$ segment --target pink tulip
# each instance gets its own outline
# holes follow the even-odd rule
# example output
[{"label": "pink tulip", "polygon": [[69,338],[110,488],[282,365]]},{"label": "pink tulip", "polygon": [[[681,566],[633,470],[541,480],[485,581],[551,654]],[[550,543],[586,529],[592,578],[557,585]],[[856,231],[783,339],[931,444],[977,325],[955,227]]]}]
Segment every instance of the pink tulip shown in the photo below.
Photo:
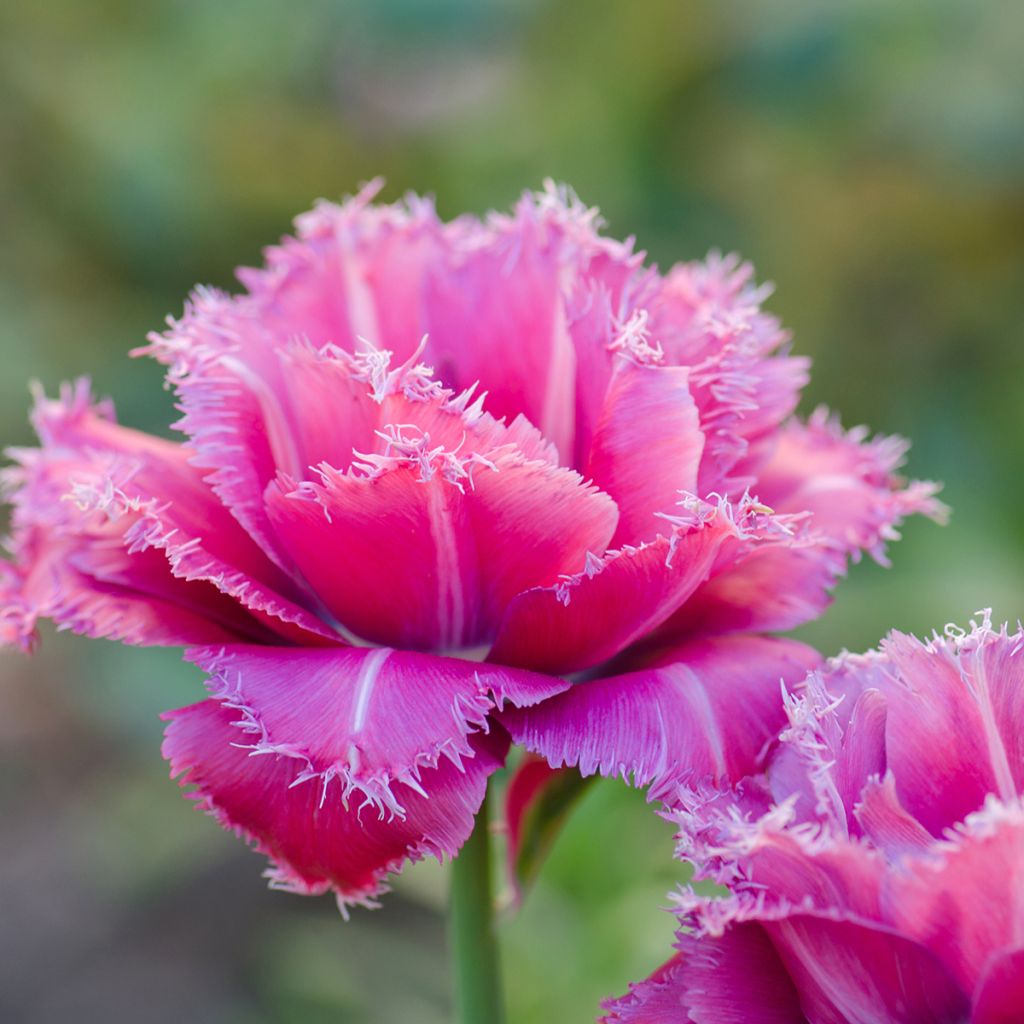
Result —
[{"label": "pink tulip", "polygon": [[628,1024],[714,1021],[723,1024],[955,1024],[1004,1024],[1021,1019],[1024,1003],[1024,631],[992,630],[987,617],[967,634],[951,629],[925,643],[896,632],[868,656],[842,656],[786,699],[789,724],[762,774],[744,781],[734,795],[684,794],[680,855],[693,860],[700,876],[729,886],[726,899],[680,894],[678,954],[609,1010],[607,1021]]},{"label": "pink tulip", "polygon": [[[780,677],[796,682],[817,659],[804,645],[745,634],[789,628],[817,616],[850,557],[881,553],[905,514],[941,512],[931,485],[898,481],[903,442],[843,432],[821,412],[806,423],[790,418],[807,375],[744,265],[717,256],[658,275],[630,246],[601,237],[597,216],[562,189],[524,197],[512,215],[442,222],[424,199],[375,207],[373,186],[341,206],[323,203],[297,220],[297,234],[268,251],[264,269],[240,271],[243,295],[197,290],[180,318],[144,350],[165,365],[180,406],[183,445],[117,426],[108,403],[93,404],[83,382],[35,405],[41,447],[13,453],[13,564],[1,570],[0,637],[31,647],[40,616],[80,633],[142,644],[182,645],[209,676],[210,699],[170,713],[164,753],[201,805],[272,858],[273,884],[309,894],[333,889],[342,904],[370,901],[405,860],[457,852],[512,736],[556,762],[629,775],[663,789],[685,779],[733,779],[757,768],[760,748],[782,723],[774,698]],[[596,715],[615,725],[603,738],[589,734]]]}]

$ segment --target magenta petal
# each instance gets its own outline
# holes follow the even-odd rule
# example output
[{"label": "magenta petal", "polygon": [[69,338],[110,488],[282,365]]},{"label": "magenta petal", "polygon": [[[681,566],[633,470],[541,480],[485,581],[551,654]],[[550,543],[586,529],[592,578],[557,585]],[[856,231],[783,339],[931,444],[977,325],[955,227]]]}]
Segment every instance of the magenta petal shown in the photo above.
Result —
[{"label": "magenta petal", "polygon": [[780,696],[780,684],[793,685],[821,660],[815,651],[795,641],[744,636],[695,641],[670,650],[640,671],[577,684],[564,693],[534,708],[508,712],[501,718],[515,741],[544,756],[552,766],[577,765],[582,774],[620,775],[638,786],[651,786],[651,799],[671,800],[676,787],[683,783],[734,782],[757,771],[766,745],[783,723],[785,714]]},{"label": "magenta petal", "polygon": [[797,994],[774,948],[758,923],[736,925],[720,936],[698,936],[682,933],[679,937],[680,953],[643,982],[632,987],[628,996],[603,1004],[611,1012],[602,1020],[607,1024],[802,1024],[807,1020],[801,1011]]},{"label": "magenta petal", "polygon": [[806,425],[794,421],[780,431],[775,450],[750,486],[760,500],[780,514],[805,517],[800,544],[750,551],[699,588],[684,608],[661,631],[667,637],[703,632],[772,631],[791,629],[816,617],[831,602],[829,592],[844,573],[848,559],[858,560],[865,551],[884,564],[886,541],[898,538],[897,527],[909,515],[919,513],[942,520],[946,509],[935,499],[936,486],[928,483],[905,484],[896,474],[907,447],[899,438],[878,438],[869,442],[863,429],[845,432],[820,409]]},{"label": "magenta petal", "polygon": [[296,564],[330,610],[342,623],[367,640],[418,649],[452,650],[489,642],[506,607],[523,589],[555,583],[560,574],[579,569],[590,551],[602,552],[615,528],[617,512],[613,502],[570,470],[554,468],[541,461],[526,461],[515,446],[439,454],[433,434],[423,433],[421,448],[405,457],[380,456],[391,463],[364,476],[343,474],[323,465],[320,482],[289,491],[273,488],[267,498],[275,527]]},{"label": "magenta petal", "polygon": [[1021,908],[1024,904],[1024,814],[1018,801],[1008,807],[991,798],[985,808],[971,816],[951,841],[938,845],[931,857],[908,860],[901,871],[887,876],[884,898],[889,918],[902,930],[935,951],[967,991],[974,991],[993,952],[1019,946],[1021,934]]},{"label": "magenta petal", "polygon": [[763,923],[797,988],[804,1013],[815,1024],[961,1024],[967,1017],[970,1005],[967,998],[930,950],[882,926],[802,912]]},{"label": "magenta petal", "polygon": [[325,791],[315,778],[296,783],[295,759],[286,755],[253,756],[237,742],[245,736],[236,727],[238,711],[210,700],[169,713],[163,752],[182,787],[195,787],[192,797],[224,826],[245,838],[273,862],[267,873],[273,887],[305,894],[319,894],[333,889],[343,912],[349,904],[366,904],[386,889],[385,876],[427,855],[453,857],[472,829],[474,816],[483,800],[488,775],[502,765],[507,741],[499,732],[472,737],[470,754],[459,765],[446,761],[435,768],[423,770],[415,789],[396,782],[394,795],[404,808],[404,817],[389,816],[358,799],[345,801],[338,790]]},{"label": "magenta petal", "polygon": [[682,955],[677,954],[641,983],[631,983],[629,993],[617,999],[609,999],[602,1002],[602,1008],[609,1012],[599,1019],[599,1024],[686,1024],[689,1019],[682,983],[685,968]]},{"label": "magenta petal", "polygon": [[699,502],[697,521],[673,526],[671,537],[660,536],[649,544],[625,548],[588,561],[586,569],[554,587],[528,590],[510,603],[489,660],[560,674],[581,670],[607,660],[669,618],[711,573],[721,558],[736,557],[732,546],[759,542],[758,529],[746,521],[755,514],[745,507],[735,511],[727,502],[714,507]]},{"label": "magenta petal", "polygon": [[1024,1003],[1024,948],[1017,948],[991,958],[975,994],[971,1024],[1019,1024]]},{"label": "magenta petal", "polygon": [[[164,560],[156,553],[129,557],[116,537],[105,555],[107,561],[131,562],[129,585],[101,579],[74,566],[79,560],[88,565],[97,555],[95,541],[86,542],[77,536],[56,537],[34,529],[18,536],[19,558],[23,563],[0,607],[0,640],[31,649],[36,641],[35,625],[40,618],[51,619],[61,628],[94,638],[105,638],[142,646],[225,642],[252,637],[255,625],[240,609],[203,584],[186,584],[171,577]],[[150,585],[142,591],[138,585],[145,580]]]},{"label": "magenta petal", "polygon": [[338,790],[345,801],[353,794],[392,814],[403,814],[394,786],[417,787],[422,771],[446,759],[458,765],[463,757],[473,756],[469,733],[488,728],[488,713],[506,703],[525,706],[555,694],[568,685],[565,681],[518,670],[383,648],[308,649],[233,646],[190,650],[187,656],[210,674],[211,695],[233,710],[238,727],[235,740],[258,755],[284,755],[291,759],[292,780],[314,779],[328,796]]},{"label": "magenta petal", "polygon": [[679,945],[685,962],[680,979],[690,1019],[695,1024],[803,1024],[804,1020],[796,990],[763,928],[755,923],[742,923],[732,927],[719,937],[680,934]]},{"label": "magenta petal", "polygon": [[667,525],[654,514],[673,511],[681,492],[694,493],[697,488],[697,474],[704,442],[697,410],[688,388],[689,370],[684,367],[645,366],[629,360],[621,360],[611,380],[602,414],[595,431],[585,474],[614,499],[620,510],[619,525],[612,542],[617,546],[651,541]]}]

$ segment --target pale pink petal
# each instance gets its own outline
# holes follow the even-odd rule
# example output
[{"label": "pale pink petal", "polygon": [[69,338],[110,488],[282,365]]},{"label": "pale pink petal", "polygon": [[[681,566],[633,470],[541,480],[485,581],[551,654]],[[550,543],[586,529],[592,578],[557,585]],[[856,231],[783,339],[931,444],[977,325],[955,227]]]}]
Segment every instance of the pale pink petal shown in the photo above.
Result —
[{"label": "pale pink petal", "polygon": [[1024,948],[1018,948],[992,957],[975,993],[971,1024],[1018,1024],[1024,1004]]},{"label": "pale pink petal", "polygon": [[651,786],[651,798],[670,802],[680,784],[736,782],[759,769],[762,752],[785,720],[779,687],[794,684],[820,661],[817,652],[794,641],[757,637],[732,637],[691,642],[663,653],[642,670],[577,684],[563,694],[534,708],[508,712],[501,718],[515,741],[544,756],[552,766],[577,766],[584,775],[620,776],[638,786]]},{"label": "pale pink petal", "polygon": [[822,1024],[961,1024],[969,1012],[969,1000],[930,950],[881,925],[803,912],[763,923],[799,993],[801,1006],[809,1021]]},{"label": "pale pink petal", "polygon": [[753,267],[734,256],[723,257],[713,252],[706,261],[676,265],[668,272],[650,303],[652,336],[663,346],[669,363],[691,366],[690,386],[699,411],[701,428],[707,439],[701,460],[699,493],[719,492],[737,494],[753,483],[761,461],[758,442],[791,413],[808,378],[808,360],[787,355],[788,336],[775,317],[759,308],[772,289],[752,283]]},{"label": "pale pink petal", "polygon": [[745,500],[735,507],[730,502],[706,503],[693,501],[682,515],[666,518],[666,534],[646,545],[624,548],[590,560],[584,570],[554,586],[526,591],[510,603],[489,660],[560,674],[569,673],[599,664],[648,634],[672,616],[714,571],[751,547],[790,542],[788,524],[763,515],[760,507]]},{"label": "pale pink petal", "polygon": [[453,857],[471,831],[475,814],[484,798],[487,777],[503,763],[507,742],[498,731],[472,738],[471,753],[460,766],[444,760],[436,769],[423,769],[416,789],[396,782],[394,793],[404,809],[404,817],[390,816],[356,799],[346,802],[337,788],[326,792],[316,778],[296,784],[295,759],[284,754],[253,757],[238,741],[245,736],[236,727],[238,711],[209,700],[169,713],[163,751],[182,787],[195,787],[191,795],[201,807],[272,860],[267,873],[273,887],[304,894],[319,894],[333,889],[343,911],[350,904],[367,904],[385,889],[386,876],[427,855]]},{"label": "pale pink petal", "polygon": [[628,996],[603,1004],[610,1013],[602,1020],[608,1024],[779,1024],[805,1024],[797,993],[769,939],[758,923],[736,925],[720,936],[697,936],[685,933],[679,935],[680,953],[642,983],[632,986]]},{"label": "pale pink petal", "polygon": [[280,350],[295,339],[292,333],[278,334],[264,320],[264,309],[255,300],[232,297],[204,288],[192,295],[180,320],[170,319],[168,332],[150,335],[150,345],[137,354],[149,354],[168,367],[167,380],[174,388],[183,417],[174,425],[188,436],[196,465],[203,470],[212,489],[245,530],[280,567],[287,565],[270,527],[263,503],[263,491],[282,466],[301,478],[305,467],[294,440],[294,422],[282,401]]},{"label": "pale pink petal", "polygon": [[689,601],[664,626],[660,633],[664,638],[736,632],[771,632],[788,630],[817,618],[832,601],[830,591],[840,572],[843,561],[831,553],[824,555],[806,543],[791,547],[774,547],[750,552],[700,586]]},{"label": "pale pink petal", "polygon": [[[993,675],[986,671],[986,657],[955,649],[947,640],[925,644],[910,636],[894,632],[883,642],[882,649],[890,662],[894,680],[886,691],[889,709],[886,729],[888,766],[895,776],[897,793],[904,808],[936,836],[981,806],[988,793],[998,793],[1005,799],[1015,799],[1024,765],[1019,761],[1019,724],[1006,714],[1019,706],[1021,672],[1015,661],[992,665],[1000,670]],[[1017,641],[994,635],[984,645],[1000,644],[1011,650]],[[1016,748],[1007,748],[1003,736],[1013,736]],[[1016,755],[1016,763],[1011,764],[1009,753]]]},{"label": "pale pink petal", "polygon": [[411,195],[405,202],[375,205],[371,202],[383,186],[379,178],[366,186],[356,195],[341,204],[320,201],[312,210],[295,218],[296,234],[265,250],[266,265],[264,269],[241,268],[237,275],[263,310],[262,317],[281,340],[302,336],[318,347],[328,343],[355,351],[361,338],[370,346],[392,350],[401,362],[412,353],[424,331],[422,305],[425,278],[451,245],[445,236],[462,237],[459,224],[441,225],[431,202]]},{"label": "pale pink petal", "polygon": [[[33,419],[44,447],[13,451],[18,464],[5,474],[12,491],[14,543],[22,586],[22,606],[35,617],[50,617],[76,631],[145,643],[204,642],[228,638],[268,640],[280,635],[315,643],[331,639],[330,631],[295,601],[300,596],[293,583],[274,566],[205,487],[189,460],[189,449],[116,425],[108,407],[92,405],[84,380],[52,402],[39,395]],[[148,599],[157,603],[151,612],[143,607]]]},{"label": "pale pink petal", "polygon": [[115,536],[104,557],[105,567],[116,561],[125,564],[121,582],[97,577],[91,572],[98,554],[98,539],[71,535],[62,537],[43,531],[30,531],[19,535],[19,555],[23,564],[12,591],[5,599],[0,618],[12,632],[9,639],[30,651],[35,645],[37,620],[50,619],[60,628],[95,638],[106,638],[140,646],[227,642],[240,639],[267,640],[272,634],[260,628],[242,609],[206,583],[186,584],[170,575],[165,560],[155,552],[148,556],[127,556],[119,537]]},{"label": "pale pink petal", "polygon": [[759,499],[780,514],[804,517],[802,542],[792,546],[750,551],[705,583],[681,611],[662,630],[663,636],[680,636],[698,632],[771,631],[791,629],[818,616],[831,601],[830,591],[846,571],[848,559],[858,560],[864,551],[885,565],[885,542],[898,538],[897,528],[905,517],[919,513],[941,521],[946,509],[935,497],[936,485],[917,482],[908,484],[896,475],[908,447],[901,439],[882,437],[867,442],[867,432],[861,428],[845,432],[820,409],[806,425],[793,421],[772,436],[773,453],[750,486]]},{"label": "pale pink petal", "polygon": [[869,440],[866,428],[856,428],[845,433],[825,409],[818,409],[806,424],[793,421],[778,433],[775,452],[759,474],[756,489],[759,499],[782,513],[809,512],[811,529],[822,538],[822,547],[830,547],[857,560],[864,551],[885,565],[885,541],[898,538],[897,527],[910,514],[924,514],[940,520],[946,511],[934,496],[938,488],[928,483],[907,484],[895,474],[903,462],[909,444],[899,437],[879,437]]},{"label": "pale pink petal", "polygon": [[673,511],[682,492],[696,492],[698,468],[704,441],[699,425],[697,411],[688,387],[689,370],[682,367],[645,366],[623,358],[612,378],[592,443],[585,474],[615,500],[621,516],[613,542],[617,546],[647,542],[665,530],[665,523],[654,515]]},{"label": "pale pink petal", "polygon": [[873,844],[891,858],[896,858],[904,854],[925,852],[933,840],[931,834],[911,815],[900,804],[896,789],[894,777],[890,771],[879,781],[871,781],[864,788],[854,808],[854,812],[863,832]]},{"label": "pale pink petal", "polygon": [[[307,337],[318,347],[327,342],[355,350],[361,338],[371,345],[392,350],[400,361],[408,357],[421,337],[427,336],[426,359],[446,385],[459,391],[477,382],[490,393],[489,406],[499,416],[527,415],[570,459],[574,448],[573,412],[576,400],[577,349],[589,345],[582,357],[590,365],[595,337],[587,316],[590,297],[605,297],[617,316],[630,306],[624,296],[643,259],[628,246],[599,237],[597,216],[566,191],[550,186],[544,193],[525,195],[511,218],[494,215],[482,223],[467,217],[442,225],[430,202],[414,197],[390,206],[369,206],[378,183],[341,206],[324,203],[297,220],[298,236],[267,252],[267,270],[239,272],[271,331],[282,341],[295,336]],[[600,350],[601,359],[610,367],[610,353]]]},{"label": "pale pink petal", "polygon": [[249,746],[255,756],[285,756],[291,759],[293,779],[310,780],[326,793],[368,802],[397,816],[404,813],[394,787],[417,788],[421,773],[446,759],[458,765],[463,757],[472,757],[470,733],[488,729],[488,714],[507,703],[528,706],[566,688],[566,681],[517,670],[387,648],[302,649],[253,646],[226,646],[191,650],[187,656],[210,674],[211,695],[233,710],[238,727],[236,742]]},{"label": "pale pink petal", "polygon": [[1021,909],[1024,904],[1024,878],[1020,869],[1024,861],[1024,814],[1018,801],[1006,806],[991,798],[984,809],[971,815],[952,840],[934,847],[933,855],[906,861],[901,872],[893,872],[886,878],[885,900],[888,916],[898,928],[935,951],[966,991],[974,992],[993,953],[1018,946],[1021,934]]},{"label": "pale pink petal", "polygon": [[[497,417],[527,416],[557,448],[563,464],[571,464],[576,445],[577,374],[582,360],[586,377],[607,372],[593,366],[595,334],[579,299],[582,292],[604,291],[617,316],[628,312],[630,283],[642,262],[642,254],[634,254],[631,246],[600,237],[597,212],[584,206],[569,191],[548,185],[544,192],[524,195],[511,218],[492,215],[477,236],[460,240],[444,273],[435,273],[428,281],[425,331],[430,334],[430,359],[447,381],[451,372],[461,376],[455,386],[465,387],[478,380],[489,395],[488,406]],[[599,356],[611,370],[611,353],[603,350]]]},{"label": "pale pink petal", "polygon": [[774,753],[767,770],[769,784],[777,802],[793,801],[797,819],[810,822],[825,821],[842,836],[860,833],[855,807],[866,784],[884,773],[886,768],[885,739],[887,704],[884,696],[876,688],[844,694],[826,688],[823,676],[816,672],[784,700],[790,726],[780,734],[781,743]]},{"label": "pale pink petal", "polygon": [[23,592],[24,583],[15,567],[6,561],[0,560],[0,649],[11,646],[18,646],[27,652],[33,650],[37,642],[36,625],[37,616]]}]

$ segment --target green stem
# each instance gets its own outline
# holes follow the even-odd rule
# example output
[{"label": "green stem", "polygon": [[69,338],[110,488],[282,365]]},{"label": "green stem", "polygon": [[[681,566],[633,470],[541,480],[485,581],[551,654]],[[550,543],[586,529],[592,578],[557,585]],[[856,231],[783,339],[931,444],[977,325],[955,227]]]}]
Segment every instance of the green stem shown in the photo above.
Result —
[{"label": "green stem", "polygon": [[502,1024],[505,1018],[502,999],[491,885],[490,843],[488,806],[486,797],[476,819],[474,830],[452,865],[450,919],[452,957],[454,970],[456,1017],[458,1024]]}]

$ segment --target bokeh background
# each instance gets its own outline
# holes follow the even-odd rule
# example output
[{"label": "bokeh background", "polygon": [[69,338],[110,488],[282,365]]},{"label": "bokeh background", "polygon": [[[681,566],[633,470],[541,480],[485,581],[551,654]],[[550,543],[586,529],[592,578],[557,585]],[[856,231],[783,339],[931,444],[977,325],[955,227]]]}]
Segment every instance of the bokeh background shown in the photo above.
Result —
[{"label": "bokeh background", "polygon": [[[174,415],[156,366],[125,356],[200,281],[231,287],[233,266],[254,261],[317,196],[336,198],[381,173],[390,198],[410,189],[434,193],[443,214],[505,206],[548,175],[566,181],[663,265],[717,248],[742,251],[778,289],[771,303],[816,365],[805,408],[826,401],[847,421],[913,437],[912,473],[945,480],[952,525],[910,523],[888,569],[857,566],[826,617],[802,633],[829,652],[872,645],[890,626],[923,631],[990,606],[1010,620],[1024,611],[1024,349],[1024,65],[1020,60],[1024,7],[946,0],[861,0],[855,3],[650,0],[369,0],[358,2],[239,0],[7,0],[0,7],[0,441],[28,442],[26,382],[90,374],[127,423],[162,433]],[[360,913],[343,926],[332,903],[267,892],[259,860],[181,800],[159,756],[160,711],[200,697],[200,679],[171,652],[130,650],[50,633],[38,657],[0,656],[0,1019],[11,1024],[54,1022],[432,1024],[449,1019],[450,997],[444,951],[445,870],[421,865],[400,879],[384,913]],[[587,794],[523,911],[503,923],[513,1024],[590,1021],[599,999],[651,970],[666,952],[672,922],[660,909],[682,870],[670,860],[671,830],[621,785],[600,783]]]}]

